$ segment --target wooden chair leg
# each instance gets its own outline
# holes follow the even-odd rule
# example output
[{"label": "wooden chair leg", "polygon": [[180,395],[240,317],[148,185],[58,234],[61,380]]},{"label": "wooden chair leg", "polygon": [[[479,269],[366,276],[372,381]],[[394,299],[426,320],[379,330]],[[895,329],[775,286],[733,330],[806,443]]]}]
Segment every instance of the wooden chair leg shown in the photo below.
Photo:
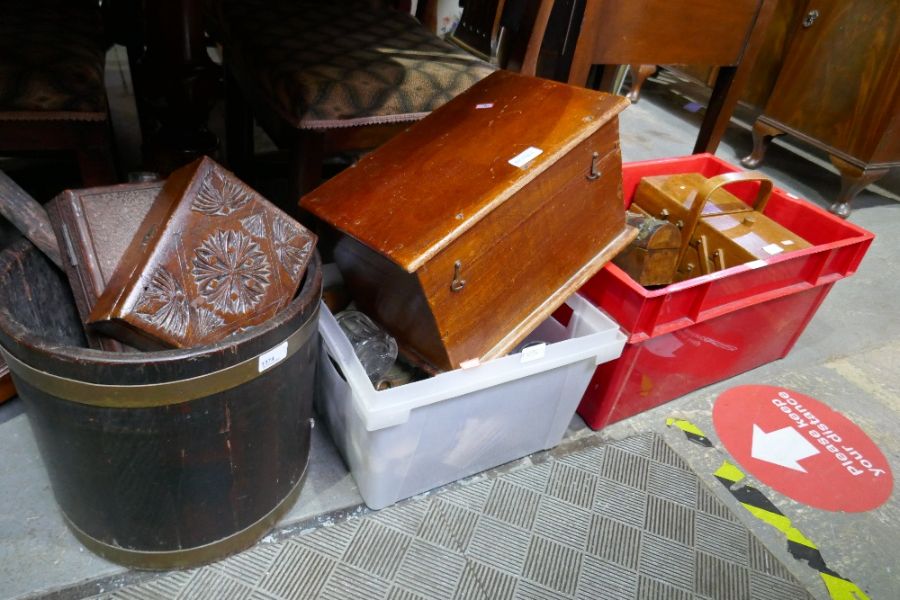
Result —
[{"label": "wooden chair leg", "polygon": [[632,80],[632,85],[626,97],[633,103],[637,103],[640,97],[640,93],[643,85],[648,78],[656,72],[656,65],[650,64],[630,64]]},{"label": "wooden chair leg", "polygon": [[140,59],[144,52],[144,48],[142,44],[133,44],[126,47],[126,51],[128,60],[132,87],[142,140],[152,135],[154,124],[152,116],[152,109],[148,106],[146,92],[143,88],[145,78],[141,76],[140,72],[142,68]]},{"label": "wooden chair leg", "polygon": [[321,182],[325,140],[323,133],[309,130],[300,130],[291,149],[291,155],[289,169],[289,205],[287,209],[291,214],[298,215],[298,202],[303,195],[318,186]]},{"label": "wooden chair leg", "polygon": [[232,75],[225,68],[226,150],[226,161],[230,169],[243,179],[248,180],[252,178],[251,167],[254,155],[254,129],[252,112]]},{"label": "wooden chair leg", "polygon": [[737,66],[720,66],[711,97],[694,149],[694,153],[709,152],[714,154],[724,134],[744,86],[754,65],[757,55],[764,44],[764,39],[778,0],[761,0],[757,15]]},{"label": "wooden chair leg", "polygon": [[324,262],[333,262],[333,249],[339,237],[338,233],[325,223],[299,206],[299,201],[302,196],[317,187],[322,181],[325,144],[325,133],[303,130],[299,133],[291,150],[289,193],[289,206],[281,208],[293,216],[303,225],[316,233],[319,238],[317,248]]},{"label": "wooden chair leg", "polygon": [[879,168],[873,169],[861,168],[833,155],[829,155],[830,161],[839,171],[841,176],[841,188],[837,198],[829,209],[833,213],[843,218],[847,218],[851,212],[850,203],[862,190],[888,173],[890,168]]},{"label": "wooden chair leg", "polygon": [[620,65],[596,65],[592,70],[591,80],[594,85],[589,86],[602,91],[617,94],[617,83],[621,81],[620,74]]},{"label": "wooden chair leg", "polygon": [[751,154],[739,160],[745,168],[755,169],[762,163],[772,138],[782,135],[786,132],[768,123],[757,118],[752,128],[753,147]]}]

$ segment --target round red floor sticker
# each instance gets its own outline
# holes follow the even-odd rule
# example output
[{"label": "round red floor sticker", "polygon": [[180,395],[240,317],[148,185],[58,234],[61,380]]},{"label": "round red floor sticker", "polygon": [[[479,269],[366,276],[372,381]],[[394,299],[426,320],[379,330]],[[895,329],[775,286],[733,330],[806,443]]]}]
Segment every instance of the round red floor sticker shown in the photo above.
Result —
[{"label": "round red floor sticker", "polygon": [[852,421],[818,401],[795,391],[775,386],[747,385],[729,389],[716,400],[713,410],[713,420],[716,431],[723,444],[736,461],[759,480],[797,501],[824,510],[858,512],[874,509],[884,503],[892,493],[893,481],[891,470],[883,454],[870,438]]}]

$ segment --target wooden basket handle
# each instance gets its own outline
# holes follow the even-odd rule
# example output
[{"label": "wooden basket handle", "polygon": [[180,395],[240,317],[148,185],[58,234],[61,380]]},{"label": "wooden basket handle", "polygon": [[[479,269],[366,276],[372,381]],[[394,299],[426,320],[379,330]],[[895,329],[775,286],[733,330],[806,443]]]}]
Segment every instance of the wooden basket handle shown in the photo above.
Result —
[{"label": "wooden basket handle", "polygon": [[679,265],[687,249],[688,243],[692,238],[703,209],[713,193],[721,187],[734,183],[751,181],[760,183],[760,188],[753,206],[753,210],[760,212],[764,211],[772,192],[773,186],[772,180],[760,172],[756,171],[749,171],[745,172],[734,172],[721,174],[708,179],[699,187],[691,205],[687,223],[682,230],[683,240],[681,251],[677,261]]},{"label": "wooden basket handle", "polygon": [[726,173],[707,179],[705,183],[699,187],[695,202],[700,201],[700,207],[706,204],[712,194],[721,187],[737,182],[755,181],[761,184],[753,209],[759,212],[763,212],[772,192],[773,187],[773,183],[770,178],[758,171],[748,171],[746,172],[738,172]]}]

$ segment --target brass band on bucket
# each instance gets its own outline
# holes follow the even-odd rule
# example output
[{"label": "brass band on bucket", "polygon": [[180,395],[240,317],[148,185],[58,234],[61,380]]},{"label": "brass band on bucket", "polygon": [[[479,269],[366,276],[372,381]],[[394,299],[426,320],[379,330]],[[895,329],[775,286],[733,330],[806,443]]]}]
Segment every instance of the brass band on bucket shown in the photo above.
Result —
[{"label": "brass band on bucket", "polygon": [[158,570],[178,569],[193,567],[218,560],[246,549],[263,537],[291,508],[299,495],[308,468],[304,465],[304,470],[294,487],[269,513],[247,527],[220,540],[192,548],[168,551],[141,551],[114,546],[93,538],[79,528],[63,513],[66,523],[77,539],[87,548],[99,556],[119,564],[143,569]]},{"label": "brass band on bucket", "polygon": [[[11,371],[18,377],[44,392],[58,398],[93,406],[111,408],[149,408],[181,403],[212,395],[238,386],[260,376],[259,358],[271,350],[231,366],[191,378],[148,384],[124,385],[105,385],[68,378],[42,371],[24,363],[4,349],[0,349]],[[286,360],[299,350],[317,331],[318,305],[314,312],[305,323],[278,345],[287,342],[286,356],[280,362]]]}]

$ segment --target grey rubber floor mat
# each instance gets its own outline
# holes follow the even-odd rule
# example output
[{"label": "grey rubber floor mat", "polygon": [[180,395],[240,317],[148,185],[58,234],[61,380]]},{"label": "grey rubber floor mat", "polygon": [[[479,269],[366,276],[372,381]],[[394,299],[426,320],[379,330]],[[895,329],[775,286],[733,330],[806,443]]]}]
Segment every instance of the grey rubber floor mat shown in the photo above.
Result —
[{"label": "grey rubber floor mat", "polygon": [[219,600],[312,599],[358,600],[483,599],[685,600],[693,598],[778,600],[812,598],[784,567],[719,500],[704,487],[685,462],[654,433],[585,449],[493,478],[451,486],[448,490],[277,542],[264,544],[219,563],[190,571],[167,574],[98,597],[135,600],[182,598]]}]

